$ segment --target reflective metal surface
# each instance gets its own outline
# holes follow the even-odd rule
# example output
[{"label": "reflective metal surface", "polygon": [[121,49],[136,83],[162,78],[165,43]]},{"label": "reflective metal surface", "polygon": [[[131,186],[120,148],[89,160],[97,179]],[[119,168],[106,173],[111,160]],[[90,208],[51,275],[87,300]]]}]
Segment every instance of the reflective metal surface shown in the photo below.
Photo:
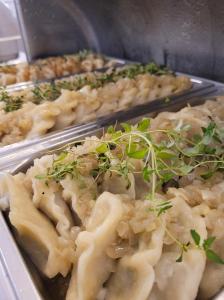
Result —
[{"label": "reflective metal surface", "polygon": [[[8,293],[7,297],[12,297],[7,299],[11,300],[42,300],[39,293],[33,284],[31,276],[27,270],[26,266],[13,237],[4,218],[2,213],[0,211],[0,238],[1,242],[0,251],[0,260],[2,273],[3,279],[0,275],[0,281],[3,282],[7,281],[7,285]],[[8,298],[2,298],[4,291],[0,293],[0,299],[5,300]]]},{"label": "reflective metal surface", "polygon": [[47,0],[16,0],[17,6],[19,12],[22,30],[29,59],[55,54],[61,54],[85,48],[90,48],[114,56],[144,62],[153,60],[160,64],[166,64],[174,70],[213,79],[224,81],[224,62],[223,58],[224,38],[224,1],[200,0],[144,0],[140,1],[132,0],[95,1],[89,0]]}]

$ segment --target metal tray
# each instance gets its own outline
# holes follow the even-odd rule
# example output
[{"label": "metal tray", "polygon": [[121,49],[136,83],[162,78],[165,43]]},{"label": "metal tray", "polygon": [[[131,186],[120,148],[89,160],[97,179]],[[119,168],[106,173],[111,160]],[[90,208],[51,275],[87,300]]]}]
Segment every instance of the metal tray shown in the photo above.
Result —
[{"label": "metal tray", "polygon": [[[56,285],[58,278],[49,280],[41,276],[36,269],[17,244],[12,234],[12,230],[7,220],[7,214],[0,213],[0,242],[0,265],[0,282],[5,282],[4,298],[0,295],[0,300],[53,300],[61,300],[58,296]],[[26,149],[27,153],[25,153],[26,159],[16,166],[10,171],[15,174],[21,171],[25,171],[33,164],[33,159],[41,156],[49,151],[65,145],[69,142],[82,139],[88,136],[95,135],[99,136],[102,135],[104,129],[104,125],[115,122],[114,116],[107,119],[108,120],[103,119],[98,124],[98,128],[93,128],[87,127],[85,132],[68,131],[68,135],[65,133],[56,135],[52,138],[46,137],[39,141],[32,148],[32,152],[29,147]],[[141,109],[141,114],[136,114],[136,109],[126,115],[122,112],[117,116],[120,121],[123,121],[129,119],[132,124],[143,116],[155,116],[158,112],[166,110],[171,111],[176,111],[188,103],[192,105],[200,104],[204,102],[207,97],[182,98],[181,102],[179,97],[175,97],[169,104],[162,102],[159,105],[151,102],[151,108],[147,112]],[[213,299],[218,300],[224,299],[224,292],[222,292]],[[23,152],[25,151],[23,149],[19,155]]]},{"label": "metal tray", "polygon": [[[49,83],[53,82],[57,80],[68,78],[76,75],[81,74],[87,73],[87,71],[82,71],[78,72],[72,73],[71,74],[59,77],[55,77],[50,79],[39,80],[33,81],[26,81],[13,84],[5,86],[6,90],[10,92],[22,90],[21,89],[31,88],[38,84],[43,83],[49,82]],[[127,64],[134,63],[127,60],[117,58],[103,55],[103,56],[108,62],[113,61],[115,62],[115,65],[112,67],[119,67],[123,66]],[[108,67],[105,67],[101,68],[97,68],[91,71],[92,72],[103,72],[108,69],[110,68]]]},{"label": "metal tray", "polygon": [[107,116],[98,118],[96,121],[85,124],[73,125],[63,130],[50,133],[42,137],[23,141],[9,145],[0,148],[0,171],[10,171],[16,164],[37,152],[44,151],[48,147],[50,142],[51,146],[60,146],[61,142],[68,143],[76,136],[92,130],[118,122],[129,120],[143,115],[147,113],[157,113],[164,110],[169,110],[176,106],[176,109],[183,107],[188,103],[193,105],[198,101],[196,97],[203,96],[207,96],[218,91],[217,86],[214,84],[201,79],[191,77],[193,87],[189,90],[184,91],[174,95],[169,96],[169,102],[165,102],[167,97],[156,99],[148,103],[136,106],[126,110],[116,112]]},{"label": "metal tray", "polygon": [[[145,113],[154,111],[155,110],[161,110],[168,109],[171,105],[173,103],[177,105],[177,102],[185,106],[187,100],[192,101],[191,98],[193,97],[200,96],[209,95],[217,93],[221,93],[222,88],[224,92],[224,86],[223,84],[197,77],[191,76],[187,74],[177,73],[177,75],[184,75],[189,77],[192,83],[192,87],[189,89],[169,96],[169,102],[165,104],[166,97],[162,98],[158,98],[154,100],[144,104],[136,106],[126,110],[116,112],[111,114],[104,117],[101,117],[92,122],[84,124],[72,125],[64,129],[47,134],[42,137],[39,137],[34,139],[26,140],[9,145],[4,146],[0,148],[0,170],[9,170],[7,166],[14,163],[14,162],[22,159],[18,152],[19,150],[28,148],[32,147],[34,151],[39,150],[39,144],[44,141],[50,139],[57,139],[61,134],[65,133],[70,135],[70,138],[74,137],[75,135],[90,129],[98,128],[101,126],[105,126],[114,122],[115,121],[126,120],[131,118],[134,116],[139,116]],[[16,86],[12,87],[10,91],[13,91],[31,87],[35,84],[32,84],[27,83],[22,87],[21,83]],[[25,149],[23,153],[23,158],[27,153]],[[99,71],[104,71],[109,68],[98,70]],[[4,155],[12,155],[5,158]]]}]

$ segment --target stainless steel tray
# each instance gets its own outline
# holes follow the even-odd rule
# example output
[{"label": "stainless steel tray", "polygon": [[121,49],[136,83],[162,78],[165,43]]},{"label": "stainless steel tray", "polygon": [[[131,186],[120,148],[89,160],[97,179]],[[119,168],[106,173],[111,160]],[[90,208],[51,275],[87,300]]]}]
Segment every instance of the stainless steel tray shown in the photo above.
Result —
[{"label": "stainless steel tray", "polygon": [[[189,99],[193,97],[200,96],[209,95],[217,93],[221,93],[222,84],[201,78],[188,75],[187,74],[177,73],[177,75],[184,75],[189,77],[192,83],[192,87],[185,91],[175,94],[169,96],[169,103],[165,103],[165,99],[167,99],[167,97],[162,98],[151,101],[142,105],[135,106],[127,110],[114,113],[109,116],[99,118],[92,122],[84,124],[73,125],[62,130],[57,132],[50,133],[42,137],[23,141],[2,147],[0,147],[0,170],[9,170],[7,165],[13,164],[17,159],[17,161],[22,159],[17,152],[23,148],[26,149],[32,147],[34,151],[38,150],[40,142],[43,141],[50,139],[48,138],[56,139],[63,133],[69,134],[70,138],[74,137],[75,135],[90,129],[98,128],[101,126],[105,126],[114,122],[114,121],[125,120],[132,118],[134,116],[139,116],[145,113],[160,109],[161,110],[168,109],[174,102],[177,106],[177,102],[183,105],[186,104],[187,98],[189,101],[193,101]],[[25,84],[19,84],[10,88],[12,91],[29,88],[33,86],[33,83],[27,83]],[[5,159],[4,154],[11,155],[6,158]],[[24,149],[23,156],[27,153]],[[106,70],[105,69],[100,69],[101,72]]]},{"label": "stainless steel tray", "polygon": [[[57,80],[68,78],[76,75],[81,74],[88,73],[85,71],[80,71],[82,72],[77,72],[67,75],[60,77],[56,77],[49,79],[40,80],[32,81],[26,81],[13,84],[5,86],[6,90],[10,92],[17,91],[22,89],[31,88],[38,84],[48,82],[53,82]],[[113,67],[123,66],[131,63],[130,61],[113,57],[103,55],[106,60],[115,62],[115,64]],[[103,72],[108,69],[110,68],[108,67],[105,67],[101,68],[97,68],[91,71],[92,72]]]},{"label": "stainless steel tray", "polygon": [[23,141],[0,148],[0,170],[9,171],[19,162],[23,160],[37,152],[43,151],[50,145],[60,146],[62,142],[68,143],[76,136],[92,130],[118,122],[129,120],[143,115],[147,113],[157,113],[164,110],[170,110],[174,108],[179,109],[189,103],[193,105],[199,101],[197,97],[208,95],[217,91],[217,87],[212,83],[199,79],[191,78],[193,85],[191,89],[181,93],[169,96],[169,102],[166,102],[166,97],[158,99],[142,105],[135,106],[129,109],[113,113],[111,115],[99,118],[95,121],[90,123],[71,126],[63,130],[51,133],[39,138]]},{"label": "stainless steel tray", "polygon": [[[0,259],[4,276],[7,276],[1,278],[1,271],[0,274],[0,281],[6,280],[7,284],[8,297],[0,298],[2,300],[10,299],[11,300],[42,300],[62,300],[45,291],[54,289],[57,295],[58,295],[54,285],[52,287],[49,280],[44,279],[37,271],[22,252],[17,245],[7,222],[7,217],[0,212]],[[95,135],[99,136],[102,134],[104,125],[116,121],[113,117],[107,119],[103,119],[97,123],[97,127],[86,127],[86,132],[79,131],[79,133],[75,131],[69,132],[68,136],[61,134],[56,135],[52,138],[46,137],[39,141],[31,147],[32,152],[29,147],[25,149],[27,157],[11,171],[15,174],[21,171],[26,171],[32,164],[34,158],[42,156],[44,153],[62,146],[69,142],[82,139],[88,136]],[[136,114],[136,107],[130,114],[130,110],[126,115],[122,111],[117,118],[122,121],[129,119],[131,123],[135,122],[144,115],[153,116],[162,110],[176,111],[188,103],[192,105],[203,103],[206,98],[193,96],[190,100],[187,96],[180,101],[180,97],[173,97],[171,102],[168,104],[161,100],[160,104],[150,103],[151,107],[147,112],[141,109],[141,114]],[[223,292],[213,299],[219,300],[224,299],[224,294]],[[21,152],[14,155],[20,155],[24,150],[23,148]]]}]

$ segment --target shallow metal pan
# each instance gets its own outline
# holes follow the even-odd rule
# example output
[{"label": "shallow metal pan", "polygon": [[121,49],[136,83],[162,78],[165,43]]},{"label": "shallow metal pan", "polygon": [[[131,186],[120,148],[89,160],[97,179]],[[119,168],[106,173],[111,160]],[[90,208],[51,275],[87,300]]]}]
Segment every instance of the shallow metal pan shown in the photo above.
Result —
[{"label": "shallow metal pan", "polygon": [[129,120],[143,115],[147,113],[157,113],[160,111],[173,109],[173,107],[180,108],[189,103],[194,104],[196,97],[210,94],[216,91],[217,89],[215,85],[211,83],[197,79],[192,78],[193,87],[189,90],[173,95],[169,96],[169,102],[166,102],[167,97],[161,98],[141,105],[135,106],[129,109],[116,112],[86,124],[74,125],[59,131],[50,133],[44,136],[29,140],[25,140],[20,142],[5,146],[0,149],[0,170],[10,170],[19,161],[23,160],[37,152],[43,151],[49,144],[59,146],[64,142],[69,142],[76,136],[92,130],[118,122]]},{"label": "shallow metal pan", "polygon": [[[10,92],[17,91],[22,89],[31,88],[38,84],[47,82],[50,83],[58,80],[68,78],[77,75],[81,74],[88,73],[88,71],[81,71],[79,72],[71,73],[71,74],[58,77],[56,77],[49,79],[42,79],[34,81],[26,81],[8,85],[5,86],[6,90]],[[127,60],[117,58],[109,56],[104,56],[103,54],[104,57],[108,62],[113,61],[116,63],[112,66],[115,67],[120,67],[125,65],[127,64],[134,63],[136,62],[131,62]],[[104,67],[102,68],[97,68],[89,72],[103,72],[112,67]]]},{"label": "shallow metal pan", "polygon": [[[45,139],[55,138],[64,132],[68,134],[71,133],[72,136],[81,132],[104,126],[121,119],[129,119],[133,116],[138,116],[143,114],[149,112],[159,109],[163,110],[168,108],[171,104],[171,102],[179,102],[181,103],[193,97],[214,94],[219,92],[220,94],[221,89],[224,85],[208,80],[201,78],[188,75],[187,74],[177,73],[177,75],[184,75],[189,77],[192,83],[192,87],[190,89],[162,98],[158,98],[142,105],[134,106],[129,109],[113,113],[104,117],[101,117],[89,123],[72,125],[66,128],[59,131],[53,132],[37,138],[23,141],[0,147],[0,170],[3,170],[5,161],[1,158],[7,153],[15,153],[20,149],[30,147],[34,147],[38,148],[38,144]],[[169,103],[164,103],[166,98],[169,98]],[[18,88],[19,87],[13,87],[13,91]],[[31,86],[26,84],[26,88]],[[9,160],[14,159],[12,156]]]},{"label": "shallow metal pan", "polygon": [[[41,276],[22,252],[17,245],[13,236],[9,225],[7,222],[7,217],[0,213],[0,262],[4,273],[6,277],[1,278],[1,271],[0,274],[0,282],[4,279],[7,283],[8,293],[10,296],[9,300],[53,300],[62,300],[56,296],[54,297],[45,290],[54,289],[54,283],[52,289],[52,280],[46,280]],[[67,138],[56,141],[44,138],[43,145],[39,140],[39,148],[34,151],[27,156],[26,160],[16,166],[12,171],[13,174],[23,171],[25,171],[32,165],[34,158],[39,157],[51,150],[63,146],[69,142],[79,140],[92,135],[102,135],[103,131],[103,126],[115,120],[112,118],[109,120],[102,120],[98,124],[98,128],[92,128],[84,133],[74,134]],[[125,115],[121,111],[119,119],[121,121],[129,119],[131,123],[135,122],[144,115],[153,116],[162,110],[176,111],[188,103],[192,105],[200,104],[204,102],[206,97],[194,97],[192,98],[182,98],[182,102],[178,97],[172,99],[172,100],[169,104],[162,102],[158,105],[151,103],[151,109],[143,114],[136,115],[136,110],[133,110],[132,114]],[[213,299],[218,300],[224,299],[224,293],[222,292]],[[0,300],[5,300],[8,298],[2,298],[0,293]],[[58,294],[56,288],[55,290],[56,294]],[[64,282],[66,283],[66,278]]]}]

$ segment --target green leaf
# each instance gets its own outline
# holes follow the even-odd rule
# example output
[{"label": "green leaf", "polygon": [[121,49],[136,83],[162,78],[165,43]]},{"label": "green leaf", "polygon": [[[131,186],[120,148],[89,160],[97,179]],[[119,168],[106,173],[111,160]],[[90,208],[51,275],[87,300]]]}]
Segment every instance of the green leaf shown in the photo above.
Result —
[{"label": "green leaf", "polygon": [[201,145],[195,145],[197,146],[186,148],[185,148],[183,152],[185,153],[183,154],[189,157],[197,156],[201,151]]},{"label": "green leaf", "polygon": [[110,134],[115,133],[115,130],[114,125],[113,127],[112,125],[107,128],[107,133]]},{"label": "green leaf", "polygon": [[164,213],[169,209],[173,207],[173,206],[170,201],[165,201],[157,205],[157,212],[158,210],[157,216],[159,216],[163,213]]},{"label": "green leaf", "polygon": [[179,167],[179,171],[180,171],[182,175],[186,175],[190,173],[193,169],[193,167],[189,165],[183,164],[185,165],[183,165]]},{"label": "green leaf", "polygon": [[220,264],[224,264],[224,260],[217,255],[213,250],[209,249],[208,249],[204,252],[206,253],[206,257],[210,260],[216,263]]},{"label": "green leaf", "polygon": [[127,144],[126,147],[126,154],[128,155],[130,153],[136,152],[137,150],[138,144],[134,143],[129,143],[131,144]]},{"label": "green leaf", "polygon": [[121,137],[123,133],[122,132],[121,130],[117,130],[119,131],[114,131],[116,132],[112,133],[112,139],[115,140],[120,137]]},{"label": "green leaf", "polygon": [[168,182],[175,177],[175,174],[171,172],[166,172],[162,174],[162,183],[164,184]]},{"label": "green leaf", "polygon": [[199,143],[201,141],[202,137],[202,136],[198,134],[194,134],[193,137],[193,142],[195,143]]},{"label": "green leaf", "polygon": [[172,205],[170,205],[165,207],[164,207],[160,209],[159,210],[157,214],[158,218],[162,213],[165,213],[168,209],[172,208]]},{"label": "green leaf", "polygon": [[122,123],[119,125],[121,125],[125,132],[130,132],[131,130],[131,125],[127,123]]},{"label": "green leaf", "polygon": [[206,180],[212,177],[214,173],[214,171],[209,171],[205,173],[200,175],[200,177],[201,177]]},{"label": "green leaf", "polygon": [[212,139],[213,135],[214,137],[216,127],[216,123],[212,122],[205,128],[204,127],[202,128],[204,135],[201,141],[204,145],[207,145],[211,143]]},{"label": "green leaf", "polygon": [[22,101],[21,104],[18,100],[18,102],[10,103],[6,103],[6,107],[5,105],[4,110],[6,112],[10,112],[20,109],[22,106]]},{"label": "green leaf", "polygon": [[192,229],[191,231],[190,229],[190,232],[195,244],[198,246],[200,245],[200,240],[201,240],[200,236],[196,231]]},{"label": "green leaf", "polygon": [[215,147],[211,147],[207,145],[205,145],[203,151],[204,149],[204,153],[209,154],[215,154],[216,152],[216,148]]},{"label": "green leaf", "polygon": [[143,178],[144,180],[149,182],[150,180],[150,176],[153,174],[154,170],[150,168],[149,168],[146,166],[145,166],[142,171]]},{"label": "green leaf", "polygon": [[138,124],[137,129],[142,132],[148,131],[146,130],[149,128],[150,124],[150,119],[148,118],[143,118]]},{"label": "green leaf", "polygon": [[56,163],[63,160],[67,157],[68,153],[67,151],[62,151],[58,156],[56,160],[54,160],[54,163]]},{"label": "green leaf", "polygon": [[131,158],[139,159],[143,159],[146,155],[148,151],[148,149],[143,149],[138,151],[132,152],[128,152],[127,155]]},{"label": "green leaf", "polygon": [[45,179],[46,179],[46,175],[35,175],[35,178],[40,180]]},{"label": "green leaf", "polygon": [[202,127],[202,129],[205,135],[212,136],[214,133],[215,128],[216,130],[216,123],[212,121],[213,122],[210,122],[208,126],[206,128]]},{"label": "green leaf", "polygon": [[203,249],[206,250],[210,248],[214,241],[215,241],[216,237],[211,237],[207,238],[205,241],[204,239],[203,245]]},{"label": "green leaf", "polygon": [[168,150],[163,150],[159,151],[156,153],[158,158],[167,159],[169,159],[177,156],[177,155],[174,151],[167,149]]},{"label": "green leaf", "polygon": [[56,162],[58,163],[53,163],[52,167],[53,168],[49,170],[47,176],[45,176],[49,179],[52,179],[58,181],[64,179],[67,174],[70,174],[73,178],[76,174],[77,176],[77,169],[76,171],[77,162],[76,160],[65,163],[64,163]]},{"label": "green leaf", "polygon": [[102,143],[101,145],[96,148],[96,151],[99,153],[104,153],[108,151],[108,147],[106,143]]}]

